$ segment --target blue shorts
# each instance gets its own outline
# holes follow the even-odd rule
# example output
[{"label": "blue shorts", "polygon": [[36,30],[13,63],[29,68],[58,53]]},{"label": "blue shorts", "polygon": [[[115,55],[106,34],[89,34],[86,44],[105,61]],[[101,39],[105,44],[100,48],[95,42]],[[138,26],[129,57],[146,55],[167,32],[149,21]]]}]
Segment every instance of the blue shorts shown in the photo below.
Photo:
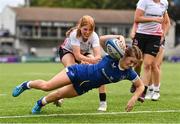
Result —
[{"label": "blue shorts", "polygon": [[82,77],[82,73],[78,71],[78,74],[77,72],[76,65],[72,65],[74,66],[70,66],[66,68],[67,70],[67,72],[66,72],[72,83],[74,87],[74,88],[79,96],[80,95],[81,95],[85,93],[94,88],[99,88],[97,87],[101,86],[101,84],[97,82],[92,81],[88,76],[87,77],[85,73]]}]

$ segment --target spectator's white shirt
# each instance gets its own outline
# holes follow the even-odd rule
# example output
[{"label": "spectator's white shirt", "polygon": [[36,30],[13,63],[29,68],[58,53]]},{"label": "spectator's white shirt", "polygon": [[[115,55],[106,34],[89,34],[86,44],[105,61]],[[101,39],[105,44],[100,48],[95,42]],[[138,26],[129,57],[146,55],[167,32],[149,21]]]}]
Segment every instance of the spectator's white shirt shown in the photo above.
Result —
[{"label": "spectator's white shirt", "polygon": [[[160,3],[156,3],[152,0],[139,0],[139,2],[137,4],[137,9],[143,10],[144,12],[144,16],[147,17],[162,17],[164,15],[168,8],[168,1],[166,0],[160,0]],[[156,35],[161,36],[162,34],[162,25],[160,23],[154,22],[147,22],[145,23],[138,23],[137,32],[138,33],[153,35]]]}]

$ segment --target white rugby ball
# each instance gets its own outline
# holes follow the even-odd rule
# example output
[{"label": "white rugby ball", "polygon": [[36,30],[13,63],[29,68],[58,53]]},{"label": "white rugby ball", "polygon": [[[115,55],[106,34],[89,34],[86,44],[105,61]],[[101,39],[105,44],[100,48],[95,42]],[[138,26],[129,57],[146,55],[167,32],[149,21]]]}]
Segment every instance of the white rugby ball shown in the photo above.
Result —
[{"label": "white rugby ball", "polygon": [[108,39],[105,43],[107,53],[113,58],[118,59],[120,59],[124,56],[125,50],[123,49],[124,47],[121,41],[117,39],[113,38],[115,39]]}]

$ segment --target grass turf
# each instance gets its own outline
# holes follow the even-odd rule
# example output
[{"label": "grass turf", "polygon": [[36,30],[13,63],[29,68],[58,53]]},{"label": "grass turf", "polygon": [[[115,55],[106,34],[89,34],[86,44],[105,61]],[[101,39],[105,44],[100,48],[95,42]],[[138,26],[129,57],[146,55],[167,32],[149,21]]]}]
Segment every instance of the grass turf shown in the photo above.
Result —
[{"label": "grass turf", "polygon": [[[31,115],[31,109],[36,101],[43,96],[47,94],[46,92],[36,90],[32,90],[25,92],[17,98],[12,98],[12,89],[17,85],[26,80],[41,79],[48,80],[61,70],[63,69],[63,65],[56,63],[25,63],[5,64],[1,63],[0,66],[0,123],[65,123],[180,123],[180,83],[179,84],[180,76],[180,63],[164,63],[162,67],[161,95],[160,101],[145,101],[145,103],[141,103],[137,102],[131,114],[124,111],[126,104],[132,94],[129,93],[129,89],[131,84],[129,81],[121,81],[120,83],[112,84],[107,85],[107,89],[108,111],[103,114],[96,111],[99,104],[98,91],[97,89],[90,91],[82,96],[70,99],[66,99],[61,108],[57,108],[52,104],[47,105],[42,111],[41,116],[37,115]],[[170,110],[176,110],[174,111],[168,111]],[[111,112],[115,112],[114,114]]]}]

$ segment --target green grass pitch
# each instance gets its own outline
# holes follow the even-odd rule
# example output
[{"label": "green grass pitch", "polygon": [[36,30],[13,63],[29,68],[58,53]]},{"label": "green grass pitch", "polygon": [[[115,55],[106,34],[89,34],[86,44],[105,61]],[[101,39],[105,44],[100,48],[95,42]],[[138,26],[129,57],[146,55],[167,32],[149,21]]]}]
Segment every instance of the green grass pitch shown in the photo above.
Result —
[{"label": "green grass pitch", "polygon": [[17,85],[26,80],[41,79],[47,80],[63,69],[62,65],[58,63],[25,63],[5,64],[1,63],[0,66],[0,123],[180,123],[180,63],[163,63],[162,69],[161,94],[160,101],[145,101],[142,105],[142,103],[137,102],[132,112],[128,113],[125,112],[125,107],[127,102],[132,94],[128,92],[131,85],[130,81],[121,81],[120,83],[112,84],[107,85],[107,89],[108,111],[103,113],[97,112],[98,104],[99,106],[98,90],[96,89],[90,91],[84,95],[74,98],[70,99],[66,99],[62,107],[58,108],[51,104],[42,109],[42,113],[39,115],[31,115],[31,109],[36,101],[43,96],[47,94],[46,92],[36,90],[32,90],[25,92],[17,98],[12,98],[12,89]]}]

